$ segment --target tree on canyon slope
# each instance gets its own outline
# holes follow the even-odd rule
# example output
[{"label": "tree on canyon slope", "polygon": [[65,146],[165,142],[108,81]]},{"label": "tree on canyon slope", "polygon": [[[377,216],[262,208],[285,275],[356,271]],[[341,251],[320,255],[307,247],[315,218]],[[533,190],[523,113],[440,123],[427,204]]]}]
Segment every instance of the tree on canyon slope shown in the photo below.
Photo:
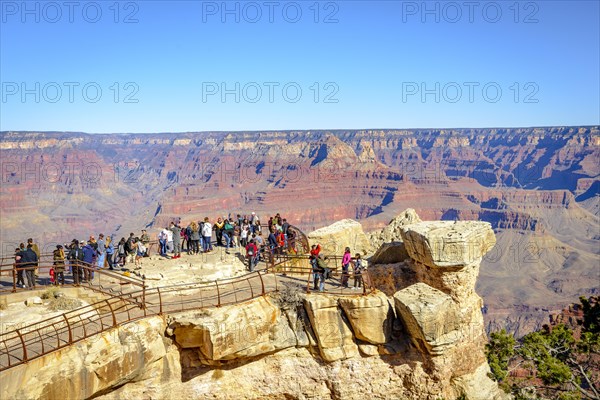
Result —
[{"label": "tree on canyon slope", "polygon": [[[497,380],[505,390],[513,392],[517,399],[537,398],[537,396],[556,398],[564,400],[579,399],[591,399],[600,400],[600,303],[597,298],[586,299],[582,297],[580,306],[583,311],[583,318],[576,322],[581,325],[579,332],[575,332],[574,327],[561,324],[554,326],[546,326],[541,330],[528,334],[518,341],[504,330],[491,334],[486,350],[493,378]],[[525,395],[521,388],[535,386],[537,394],[532,397]]]}]

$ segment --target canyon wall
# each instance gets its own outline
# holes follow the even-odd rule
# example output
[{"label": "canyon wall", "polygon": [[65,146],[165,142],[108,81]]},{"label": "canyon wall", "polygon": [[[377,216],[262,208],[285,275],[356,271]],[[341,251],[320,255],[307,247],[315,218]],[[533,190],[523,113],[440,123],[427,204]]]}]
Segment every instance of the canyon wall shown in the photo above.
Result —
[{"label": "canyon wall", "polygon": [[[113,234],[117,240],[145,227],[153,237],[172,219],[182,218],[184,224],[207,216],[213,219],[224,214],[257,212],[265,222],[268,216],[279,212],[306,233],[346,218],[357,219],[368,233],[378,231],[405,209],[414,208],[421,218],[429,220],[478,220],[490,222],[497,235],[497,246],[483,259],[478,291],[486,301],[485,318],[489,330],[504,327],[519,335],[537,327],[547,311],[577,300],[578,295],[597,295],[600,272],[598,268],[600,229],[600,130],[597,126],[504,129],[382,130],[223,132],[94,135],[63,132],[0,132],[1,185],[0,190],[0,253],[11,254],[17,244],[32,236],[46,253],[54,249],[54,245],[100,233]],[[358,239],[349,243],[332,243],[332,251],[355,243],[361,252],[368,251]]]}]

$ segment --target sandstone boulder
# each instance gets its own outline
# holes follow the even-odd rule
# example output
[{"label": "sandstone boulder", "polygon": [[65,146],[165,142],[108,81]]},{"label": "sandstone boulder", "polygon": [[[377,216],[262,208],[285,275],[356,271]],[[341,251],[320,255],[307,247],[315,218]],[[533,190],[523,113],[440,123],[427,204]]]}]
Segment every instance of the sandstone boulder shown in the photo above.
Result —
[{"label": "sandstone boulder", "polygon": [[353,334],[348,324],[342,316],[341,311],[338,307],[337,300],[333,297],[316,294],[311,294],[305,298],[304,303],[313,331],[316,336],[321,357],[327,362],[331,362],[341,360],[358,356],[358,348],[353,339]]},{"label": "sandstone boulder", "polygon": [[278,306],[267,297],[260,297],[244,303],[212,309],[200,312],[177,315],[169,325],[175,337],[175,341],[183,348],[198,348],[202,355],[208,360],[230,360],[238,358],[249,358],[297,345],[297,337],[295,333],[290,327],[286,316],[282,314]]},{"label": "sandstone boulder", "polygon": [[43,303],[42,299],[40,297],[36,296],[32,297],[30,297],[26,299],[25,303],[28,307],[36,305],[42,305]]},{"label": "sandstone boulder", "polygon": [[327,255],[343,255],[345,247],[350,247],[352,254],[358,253],[367,254],[371,252],[371,246],[369,240],[364,232],[360,223],[351,219],[344,219],[333,224],[319,229],[312,232],[307,235],[310,246],[318,243],[322,246],[322,252]]},{"label": "sandstone boulder", "polygon": [[378,291],[365,296],[340,297],[339,303],[348,319],[356,338],[363,341],[376,345],[386,343],[391,340],[392,328],[395,316],[393,308],[385,294]]},{"label": "sandstone boulder", "polygon": [[[398,242],[402,240],[401,231],[404,226],[420,222],[422,221],[414,209],[410,208],[403,211],[390,221],[390,222],[386,227],[381,230],[369,233],[368,236],[374,248],[379,248],[382,244],[392,242]],[[389,262],[381,262],[385,264]]]},{"label": "sandstone boulder", "polygon": [[414,345],[422,352],[433,355],[440,355],[449,348],[453,347],[460,336],[460,314],[458,308],[450,296],[424,283],[418,283],[399,291],[394,296],[396,309]]},{"label": "sandstone boulder", "polygon": [[402,228],[401,234],[409,255],[414,260],[431,268],[458,268],[481,263],[483,256],[497,243],[490,223],[477,221],[429,221],[409,225]]},{"label": "sandstone boulder", "polygon": [[[120,386],[127,382],[142,380],[146,372],[149,368],[168,379],[170,374],[165,368],[164,359],[166,350],[162,335],[166,326],[162,317],[151,317],[107,331],[44,356],[4,371],[0,375],[0,399],[77,399],[92,398],[99,394]],[[178,364],[177,360],[173,360],[175,368]]]}]

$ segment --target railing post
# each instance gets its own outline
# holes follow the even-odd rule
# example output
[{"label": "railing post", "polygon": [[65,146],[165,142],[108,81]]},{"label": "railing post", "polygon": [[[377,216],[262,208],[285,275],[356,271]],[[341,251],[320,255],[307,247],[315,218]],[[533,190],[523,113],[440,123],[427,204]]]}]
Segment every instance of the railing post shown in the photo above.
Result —
[{"label": "railing post", "polygon": [[16,279],[17,269],[16,264],[17,263],[13,264],[13,289],[12,291],[13,293],[16,292]]},{"label": "railing post", "polygon": [[[263,278],[261,273],[259,272],[258,273],[259,277],[260,277],[262,290],[262,294],[264,297],[265,293],[265,287]],[[275,278],[276,280],[276,275]],[[277,283],[277,280],[276,281]]]},{"label": "railing post", "polygon": [[163,313],[162,303],[162,299],[160,291],[160,287],[156,287],[157,291],[159,300],[159,315],[162,315]]},{"label": "railing post", "polygon": [[25,343],[21,333],[19,329],[16,329],[16,332],[19,336],[19,338],[22,344],[23,352],[23,361],[26,362],[28,361],[27,351]]},{"label": "railing post", "polygon": [[142,309],[144,309],[144,315],[146,315],[146,300],[145,302],[146,287],[145,280],[143,281],[142,292]]},{"label": "railing post", "polygon": [[72,339],[72,333],[69,321],[66,315],[67,314],[62,314],[64,318],[68,329],[69,339],[69,344],[72,344],[73,337]]},{"label": "railing post", "polygon": [[219,289],[218,282],[219,281],[215,280],[216,290],[217,288],[218,302],[217,307],[220,307],[221,305],[220,291]]},{"label": "railing post", "polygon": [[118,326],[117,323],[116,316],[112,308],[108,299],[105,301],[109,308],[111,312],[113,320],[113,327],[117,327]]}]

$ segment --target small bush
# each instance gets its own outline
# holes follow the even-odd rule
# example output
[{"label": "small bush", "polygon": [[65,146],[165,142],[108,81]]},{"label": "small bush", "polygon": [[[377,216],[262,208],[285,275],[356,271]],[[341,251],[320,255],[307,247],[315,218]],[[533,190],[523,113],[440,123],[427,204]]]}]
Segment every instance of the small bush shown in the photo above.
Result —
[{"label": "small bush", "polygon": [[41,299],[52,299],[60,297],[60,289],[57,287],[52,287],[48,289],[43,293],[40,295]]},{"label": "small bush", "polygon": [[274,297],[275,301],[282,310],[296,310],[301,304],[303,299],[300,288],[298,286],[289,284],[284,284],[283,289],[278,292]]},{"label": "small bush", "polygon": [[4,310],[8,308],[6,303],[0,303],[0,310]]},{"label": "small bush", "polygon": [[52,299],[48,305],[48,309],[52,311],[68,310],[72,310],[78,308],[83,304],[79,299],[63,296]]}]

